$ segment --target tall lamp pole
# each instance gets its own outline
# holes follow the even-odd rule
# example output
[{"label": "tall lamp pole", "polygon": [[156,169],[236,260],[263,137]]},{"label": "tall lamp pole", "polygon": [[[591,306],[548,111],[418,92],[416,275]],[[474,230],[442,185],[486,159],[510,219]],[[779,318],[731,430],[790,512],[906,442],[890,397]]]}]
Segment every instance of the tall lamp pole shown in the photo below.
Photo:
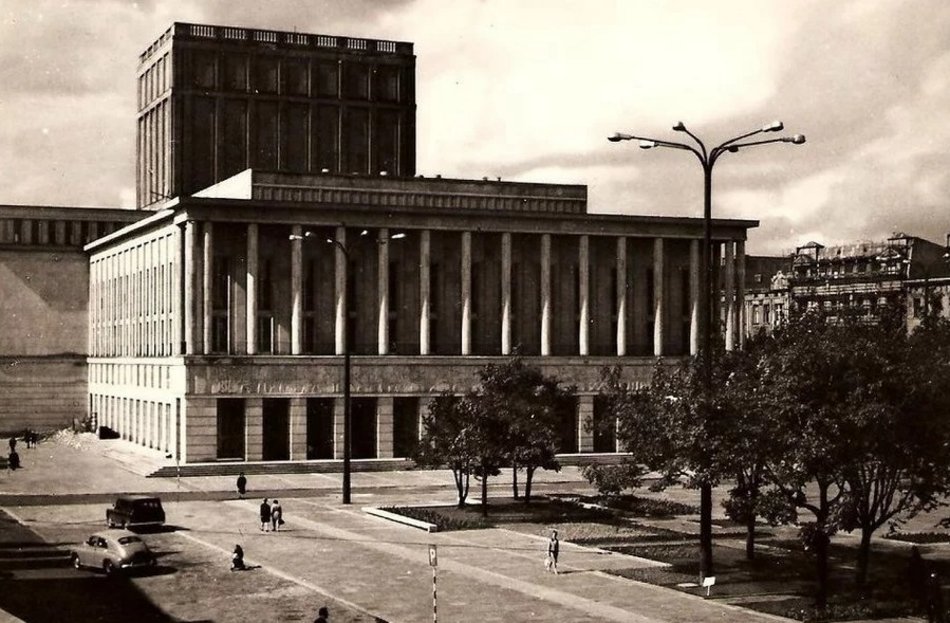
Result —
[{"label": "tall lamp pole", "polygon": [[[750,138],[761,133],[778,132],[785,128],[781,121],[775,121],[758,129],[730,139],[707,151],[705,144],[680,121],[671,128],[675,131],[686,133],[696,145],[632,135],[618,132],[608,137],[608,141],[615,142],[637,140],[641,149],[660,147],[690,151],[697,157],[703,169],[704,177],[704,210],[699,307],[699,327],[700,339],[699,356],[702,367],[704,387],[707,395],[710,389],[711,380],[712,328],[714,320],[711,316],[715,296],[714,287],[711,229],[712,221],[712,170],[721,155],[727,152],[734,153],[743,148],[774,143],[804,144],[806,140],[803,134],[763,140],[745,141]],[[700,544],[701,548],[700,573],[703,578],[714,575],[712,552],[712,486],[707,480],[700,484]]]},{"label": "tall lamp pole", "polygon": [[[348,304],[349,285],[351,277],[349,268],[350,262],[349,254],[345,245],[336,239],[327,237],[323,241],[336,247],[343,253],[346,277],[344,282],[342,324],[341,329],[342,336],[343,366],[343,457],[342,504],[351,504],[351,410],[350,403],[351,385],[350,381],[351,373],[350,351],[348,335]],[[289,234],[289,240],[307,240],[315,238],[315,233],[311,231],[306,231],[301,234]],[[365,230],[360,235],[368,234]]]},{"label": "tall lamp pole", "polygon": [[[343,465],[342,488],[342,504],[351,504],[351,448],[352,430],[351,407],[351,363],[348,324],[349,326],[348,299],[352,277],[350,269],[350,257],[346,245],[335,238],[327,237],[323,241],[338,248],[344,256],[345,276],[343,298],[343,310],[341,323],[343,366],[343,400],[344,404],[343,415]],[[305,231],[302,235],[293,234],[289,235],[289,240],[301,240],[314,239],[316,235],[311,231]],[[396,233],[387,238],[391,240],[398,240],[406,237],[406,233]],[[369,230],[362,230],[359,235],[361,239],[369,234]]]}]

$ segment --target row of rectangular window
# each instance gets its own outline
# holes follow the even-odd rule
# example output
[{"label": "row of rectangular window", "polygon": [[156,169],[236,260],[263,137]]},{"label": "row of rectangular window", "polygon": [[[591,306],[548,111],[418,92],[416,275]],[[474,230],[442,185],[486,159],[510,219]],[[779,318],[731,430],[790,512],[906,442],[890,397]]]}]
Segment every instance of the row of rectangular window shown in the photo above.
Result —
[{"label": "row of rectangular window", "polygon": [[98,384],[121,385],[131,385],[139,387],[158,389],[170,389],[170,366],[146,364],[95,364],[90,367],[90,382]]},{"label": "row of rectangular window", "polygon": [[122,225],[117,223],[96,221],[84,221],[6,218],[0,220],[0,244],[24,244],[70,246],[81,246],[112,232]]},{"label": "row of rectangular window", "polygon": [[400,103],[408,101],[408,89],[405,83],[408,69],[396,64],[377,63],[373,64],[359,61],[331,59],[311,60],[306,58],[263,55],[251,56],[229,52],[219,55],[209,51],[193,51],[190,60],[190,85],[195,88],[216,91],[290,95],[288,96],[338,98]]}]

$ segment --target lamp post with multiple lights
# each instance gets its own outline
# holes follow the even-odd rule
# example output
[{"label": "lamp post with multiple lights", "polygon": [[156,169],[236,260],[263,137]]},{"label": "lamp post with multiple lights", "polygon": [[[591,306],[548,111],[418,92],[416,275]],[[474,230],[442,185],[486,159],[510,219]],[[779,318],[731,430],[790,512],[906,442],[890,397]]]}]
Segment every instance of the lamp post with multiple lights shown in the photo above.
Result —
[{"label": "lamp post with multiple lights", "polygon": [[[352,433],[351,406],[351,363],[349,337],[348,298],[352,276],[350,269],[350,257],[347,247],[343,242],[331,237],[323,238],[323,242],[334,246],[343,253],[346,278],[344,284],[341,334],[343,363],[343,433],[342,437],[343,453],[342,504],[351,504],[351,445]],[[298,241],[317,239],[315,233],[311,231],[305,231],[301,234],[290,234],[288,239]],[[386,241],[380,240],[380,244],[389,240],[398,240],[406,237],[406,233],[397,233],[388,237]],[[362,239],[369,235],[369,231],[364,229],[359,234]]]},{"label": "lamp post with multiple lights", "polygon": [[[798,135],[762,140],[747,141],[758,134],[783,131],[785,125],[780,121],[775,121],[758,129],[730,139],[708,150],[704,142],[688,129],[683,122],[677,122],[671,129],[687,134],[695,144],[670,141],[632,135],[618,132],[607,138],[612,142],[637,140],[641,149],[660,147],[690,151],[697,157],[704,171],[704,191],[703,242],[701,256],[700,296],[698,301],[700,342],[699,355],[702,367],[704,387],[708,394],[711,378],[712,311],[714,298],[712,273],[713,267],[711,232],[712,211],[711,207],[712,175],[713,168],[720,156],[727,152],[735,153],[744,148],[775,143],[788,143],[798,145],[805,143],[805,136]],[[712,495],[711,486],[707,481],[700,485],[700,542],[701,548],[700,573],[703,578],[713,576],[712,543]]]}]

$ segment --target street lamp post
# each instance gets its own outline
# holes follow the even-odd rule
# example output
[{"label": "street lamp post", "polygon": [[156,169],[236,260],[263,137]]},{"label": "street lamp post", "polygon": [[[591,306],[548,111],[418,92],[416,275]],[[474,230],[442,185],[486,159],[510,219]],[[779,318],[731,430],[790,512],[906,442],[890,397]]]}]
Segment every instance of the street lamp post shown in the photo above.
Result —
[{"label": "street lamp post", "polygon": [[[797,135],[763,140],[745,141],[757,134],[782,131],[785,126],[779,121],[775,121],[758,129],[730,139],[707,151],[705,144],[680,121],[671,128],[675,131],[686,133],[697,145],[632,135],[618,132],[607,138],[611,142],[637,140],[641,149],[660,147],[690,151],[697,157],[703,169],[704,177],[704,205],[699,306],[699,326],[700,340],[699,355],[702,368],[704,387],[707,395],[710,389],[711,379],[712,310],[714,297],[712,273],[713,269],[711,229],[712,221],[712,170],[720,156],[727,152],[735,153],[743,148],[774,143],[789,143],[797,145],[805,143],[805,136]],[[703,578],[714,575],[712,553],[712,490],[708,480],[700,484],[700,541],[701,549],[700,572]]]},{"label": "street lamp post", "polygon": [[[341,251],[344,257],[345,277],[343,299],[343,310],[341,324],[341,335],[343,362],[343,400],[344,404],[343,415],[343,465],[342,488],[342,504],[351,504],[351,445],[352,433],[351,406],[351,362],[349,338],[349,315],[348,311],[349,303],[348,299],[352,277],[350,269],[350,257],[346,245],[335,238],[327,237],[324,242],[334,246]],[[313,231],[305,231],[301,234],[289,234],[289,240],[302,240],[315,239],[316,235]],[[392,235],[388,239],[400,239],[405,237],[406,233],[397,233]],[[359,234],[361,238],[366,237],[370,232],[364,229]]]}]

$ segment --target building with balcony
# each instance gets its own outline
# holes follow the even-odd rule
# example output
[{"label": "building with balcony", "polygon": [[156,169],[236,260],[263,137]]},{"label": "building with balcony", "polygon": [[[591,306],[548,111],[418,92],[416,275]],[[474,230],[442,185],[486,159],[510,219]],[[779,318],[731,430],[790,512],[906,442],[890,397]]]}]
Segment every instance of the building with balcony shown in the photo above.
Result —
[{"label": "building with balcony", "polygon": [[950,269],[943,258],[948,248],[918,237],[899,233],[884,241],[873,242],[865,241],[830,248],[813,241],[797,249],[792,261],[792,273],[789,279],[789,295],[791,303],[797,309],[821,308],[831,319],[846,310],[853,312],[857,310],[868,319],[875,320],[883,308],[907,305],[907,285],[919,281],[950,276]]}]

